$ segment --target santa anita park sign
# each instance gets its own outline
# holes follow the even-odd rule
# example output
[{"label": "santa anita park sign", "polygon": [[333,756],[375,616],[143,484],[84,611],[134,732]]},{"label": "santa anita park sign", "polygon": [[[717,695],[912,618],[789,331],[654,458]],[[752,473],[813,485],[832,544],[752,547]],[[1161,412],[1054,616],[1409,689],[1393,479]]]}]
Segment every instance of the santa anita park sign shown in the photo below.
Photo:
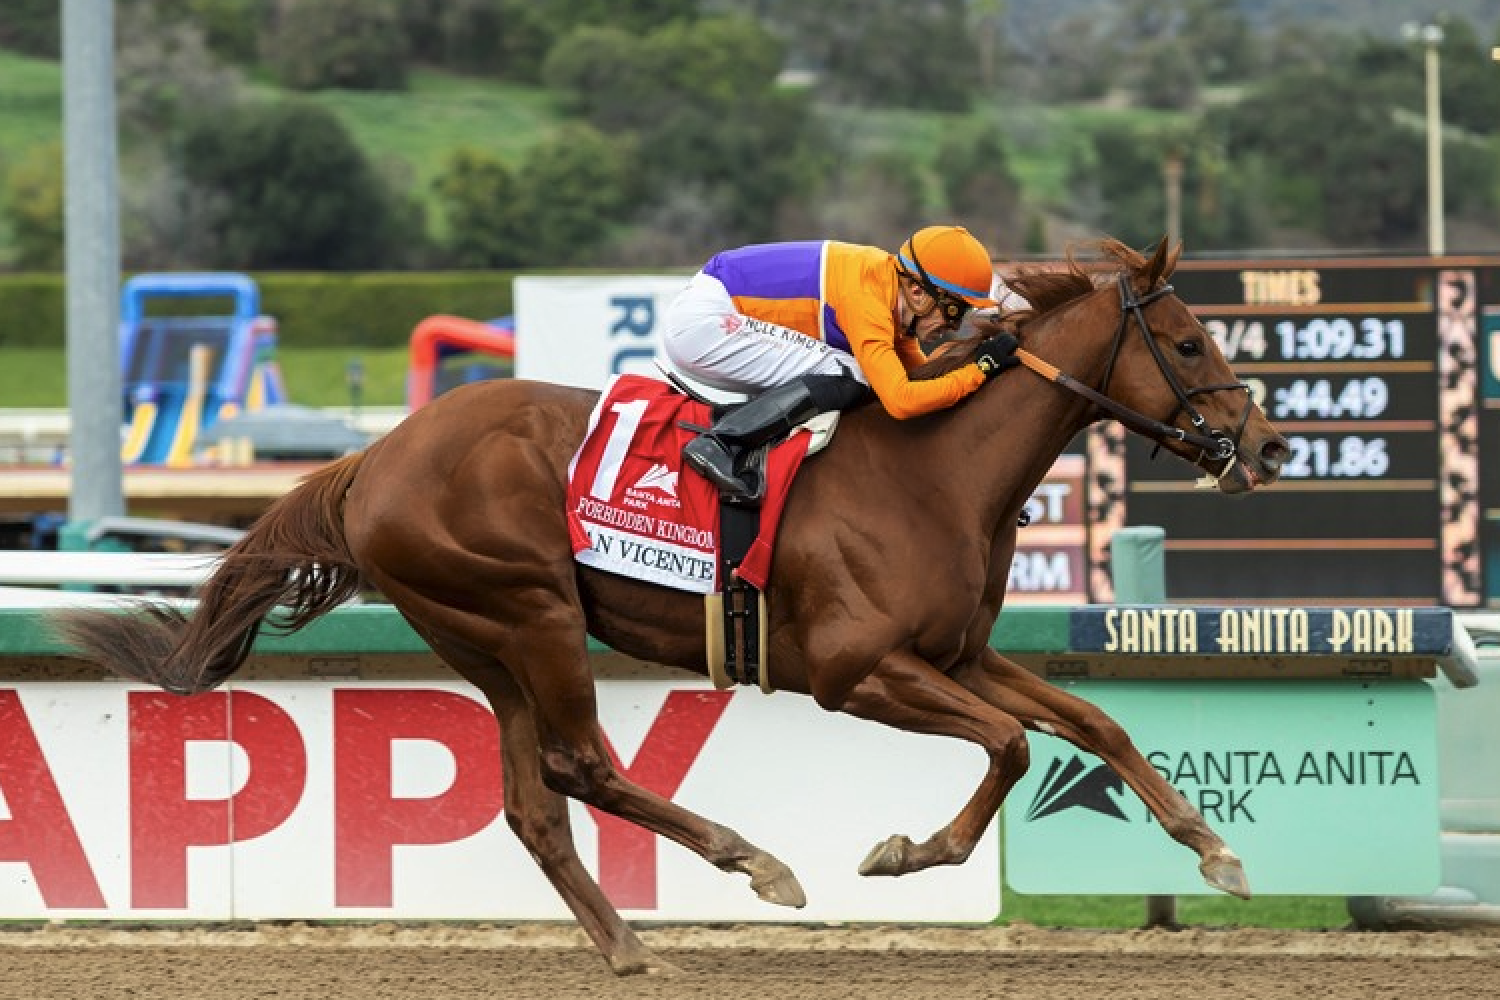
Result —
[{"label": "santa anita park sign", "polygon": [[[1191,802],[1244,861],[1252,891],[1261,894],[1425,894],[1438,887],[1440,856],[1435,698],[1427,684],[1410,680],[1310,681],[1182,681],[1170,683],[1172,696],[1164,699],[1162,683],[1087,680],[1065,686],[1109,712],[1132,736],[1147,760]],[[1022,893],[1196,894],[1208,892],[1195,870],[1192,853],[1169,838],[1131,791],[1098,760],[1055,738],[1032,736],[1031,770],[1008,798],[1006,820],[1006,881]]]}]

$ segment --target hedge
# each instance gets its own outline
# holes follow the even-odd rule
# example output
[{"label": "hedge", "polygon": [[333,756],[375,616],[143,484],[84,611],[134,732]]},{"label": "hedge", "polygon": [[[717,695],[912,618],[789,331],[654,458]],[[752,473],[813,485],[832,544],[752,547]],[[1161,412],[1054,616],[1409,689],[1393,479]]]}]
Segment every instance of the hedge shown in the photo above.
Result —
[{"label": "hedge", "polygon": [[[472,271],[465,272],[281,273],[252,274],[260,288],[262,312],[277,319],[280,345],[294,347],[398,347],[406,345],[414,326],[429,315],[445,313],[483,321],[512,313],[512,272]],[[0,274],[0,347],[63,347],[65,342],[64,280],[60,274]],[[206,306],[214,312],[227,306],[210,302]],[[177,312],[164,302],[161,313]]]}]

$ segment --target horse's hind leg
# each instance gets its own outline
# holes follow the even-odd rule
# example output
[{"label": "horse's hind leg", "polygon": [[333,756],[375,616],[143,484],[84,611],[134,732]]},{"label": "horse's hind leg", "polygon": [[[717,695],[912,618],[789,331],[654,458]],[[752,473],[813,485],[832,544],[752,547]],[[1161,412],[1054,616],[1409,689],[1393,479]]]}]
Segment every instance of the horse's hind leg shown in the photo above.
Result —
[{"label": "horse's hind leg", "polygon": [[566,798],[546,786],[541,775],[537,734],[525,696],[503,664],[490,657],[444,640],[418,623],[413,624],[443,661],[481,690],[496,716],[500,731],[505,819],[616,975],[676,972],[675,967],[654,956],[623,920],[582,863],[573,838]]},{"label": "horse's hind leg", "polygon": [[[805,892],[787,865],[726,827],[714,823],[628,780],[615,765],[600,727],[583,613],[568,585],[557,579],[527,591],[525,607],[496,608],[483,617],[458,612],[390,579],[377,581],[435,649],[481,689],[487,665],[474,672],[460,651],[483,650],[483,664],[493,656],[507,671],[527,701],[540,757],[540,777],[547,788],[630,821],[686,847],[723,871],[747,874],[757,895],[767,902],[794,907],[806,905]],[[484,593],[486,562],[453,567]]]},{"label": "horse's hind leg", "polygon": [[992,705],[1018,719],[1029,728],[1060,737],[1103,760],[1130,786],[1170,836],[1199,854],[1201,872],[1209,886],[1247,900],[1251,893],[1241,862],[1192,805],[1145,760],[1123,729],[1099,708],[1051,684],[990,649],[986,651],[978,663],[955,672],[953,678]]},{"label": "horse's hind leg", "polygon": [[952,681],[927,662],[908,652],[889,653],[874,671],[852,689],[837,710],[909,732],[953,737],[977,744],[990,756],[987,771],[973,795],[951,822],[924,842],[917,843],[902,834],[890,837],[871,850],[858,868],[862,875],[901,875],[939,865],[959,864],[966,860],[995,816],[1007,793],[1026,771],[1030,757],[1022,724]]},{"label": "horse's hind leg", "polygon": [[527,849],[616,975],[675,973],[678,969],[654,955],[620,916],[580,860],[572,835],[566,799],[546,786],[542,779],[536,730],[523,694],[499,664],[487,670],[464,672],[479,685],[494,710],[499,723],[503,764],[505,817],[509,826]]},{"label": "horse's hind leg", "polygon": [[750,843],[733,830],[710,821],[628,780],[615,765],[600,729],[591,669],[588,661],[582,622],[576,628],[531,626],[512,630],[516,657],[524,657],[525,673],[518,678],[532,701],[541,750],[541,771],[547,787],[630,821],[686,847],[723,871],[747,874],[757,895],[767,902],[794,907],[805,906],[806,896],[794,874],[782,861]]}]

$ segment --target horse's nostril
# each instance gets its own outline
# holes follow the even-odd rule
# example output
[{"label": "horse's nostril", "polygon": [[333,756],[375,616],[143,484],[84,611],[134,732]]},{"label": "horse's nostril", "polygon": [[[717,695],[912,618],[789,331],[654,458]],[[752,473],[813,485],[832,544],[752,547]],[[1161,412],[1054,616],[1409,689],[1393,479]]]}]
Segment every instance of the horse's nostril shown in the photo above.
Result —
[{"label": "horse's nostril", "polygon": [[1263,467],[1269,471],[1278,471],[1289,456],[1290,450],[1286,442],[1279,438],[1268,441],[1262,445],[1259,456]]}]

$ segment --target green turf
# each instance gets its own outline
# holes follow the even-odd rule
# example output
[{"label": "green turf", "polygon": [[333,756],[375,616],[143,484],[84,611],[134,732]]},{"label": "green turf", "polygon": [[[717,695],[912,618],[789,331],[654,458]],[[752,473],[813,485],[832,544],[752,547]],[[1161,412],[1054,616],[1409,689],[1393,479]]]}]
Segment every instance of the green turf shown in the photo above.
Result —
[{"label": "green turf", "polygon": [[[291,402],[312,406],[346,406],[351,403],[346,369],[351,361],[359,358],[364,368],[364,390],[361,403],[368,406],[404,405],[407,364],[406,348],[379,349],[323,348],[278,349],[277,354]],[[65,354],[61,349],[4,348],[0,353],[0,409],[29,408],[65,408],[68,404]]]},{"label": "green turf", "polygon": [[358,361],[363,369],[363,390],[358,403],[369,406],[391,406],[405,403],[408,353],[406,349],[302,348],[292,350],[278,348],[277,354],[290,401],[311,406],[346,406],[352,403],[348,374],[350,363]]},{"label": "green turf", "polygon": [[65,353],[60,349],[6,347],[0,350],[0,409],[27,408],[59,408],[67,405],[67,383]]}]

